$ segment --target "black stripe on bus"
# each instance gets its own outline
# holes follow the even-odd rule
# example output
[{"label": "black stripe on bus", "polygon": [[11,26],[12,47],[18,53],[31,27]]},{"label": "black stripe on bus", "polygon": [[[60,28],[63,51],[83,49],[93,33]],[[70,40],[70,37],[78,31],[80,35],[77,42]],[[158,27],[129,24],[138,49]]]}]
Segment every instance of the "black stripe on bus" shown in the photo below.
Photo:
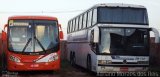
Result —
[{"label": "black stripe on bus", "polygon": [[149,65],[116,65],[118,64],[114,65],[110,64],[110,65],[105,64],[107,65],[102,64],[98,64],[98,66],[107,66],[120,67],[149,67]]}]

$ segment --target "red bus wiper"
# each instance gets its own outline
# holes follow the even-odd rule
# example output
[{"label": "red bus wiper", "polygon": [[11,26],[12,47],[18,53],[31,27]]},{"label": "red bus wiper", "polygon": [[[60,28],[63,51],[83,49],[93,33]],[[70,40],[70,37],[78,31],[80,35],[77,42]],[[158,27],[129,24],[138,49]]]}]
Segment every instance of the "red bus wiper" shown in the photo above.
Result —
[{"label": "red bus wiper", "polygon": [[42,49],[44,51],[45,51],[46,54],[46,51],[42,44],[41,43],[36,37],[35,35],[34,40],[35,38]]},{"label": "red bus wiper", "polygon": [[28,45],[32,39],[33,38],[29,38],[25,46],[22,51],[23,52],[24,52]]}]

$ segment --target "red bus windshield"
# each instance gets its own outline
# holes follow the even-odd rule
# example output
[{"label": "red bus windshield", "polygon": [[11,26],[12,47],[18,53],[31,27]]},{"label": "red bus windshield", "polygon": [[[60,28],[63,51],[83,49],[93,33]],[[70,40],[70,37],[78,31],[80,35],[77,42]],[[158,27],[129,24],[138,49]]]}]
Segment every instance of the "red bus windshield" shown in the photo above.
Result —
[{"label": "red bus windshield", "polygon": [[53,49],[50,52],[54,50],[55,52],[55,48],[59,48],[57,47],[59,43],[58,32],[58,30],[57,21],[45,20],[10,20],[9,23],[9,46],[8,46],[10,51],[26,53],[29,52],[48,52],[48,50]]}]

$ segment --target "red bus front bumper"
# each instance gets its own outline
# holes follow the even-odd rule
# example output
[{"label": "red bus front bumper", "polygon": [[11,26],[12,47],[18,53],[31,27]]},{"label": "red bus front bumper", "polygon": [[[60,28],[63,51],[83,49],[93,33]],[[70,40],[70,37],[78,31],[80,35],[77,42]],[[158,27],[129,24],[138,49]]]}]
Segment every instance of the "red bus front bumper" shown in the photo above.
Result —
[{"label": "red bus front bumper", "polygon": [[34,62],[36,63],[29,62],[31,63],[21,63],[11,62],[11,60],[8,64],[7,70],[8,69],[10,71],[31,71],[44,70],[52,70],[56,71],[60,69],[60,60],[58,60],[51,62],[46,62],[38,63]]}]

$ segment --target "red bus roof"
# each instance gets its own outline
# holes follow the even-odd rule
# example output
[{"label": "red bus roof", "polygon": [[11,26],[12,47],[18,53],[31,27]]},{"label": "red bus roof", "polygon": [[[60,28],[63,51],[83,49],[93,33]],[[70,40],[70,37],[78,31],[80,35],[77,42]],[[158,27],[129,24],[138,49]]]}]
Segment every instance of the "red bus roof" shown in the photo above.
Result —
[{"label": "red bus roof", "polygon": [[56,17],[46,16],[12,16],[8,18],[8,20],[17,19],[32,19],[35,20],[33,19],[44,20],[57,20],[57,18]]}]

